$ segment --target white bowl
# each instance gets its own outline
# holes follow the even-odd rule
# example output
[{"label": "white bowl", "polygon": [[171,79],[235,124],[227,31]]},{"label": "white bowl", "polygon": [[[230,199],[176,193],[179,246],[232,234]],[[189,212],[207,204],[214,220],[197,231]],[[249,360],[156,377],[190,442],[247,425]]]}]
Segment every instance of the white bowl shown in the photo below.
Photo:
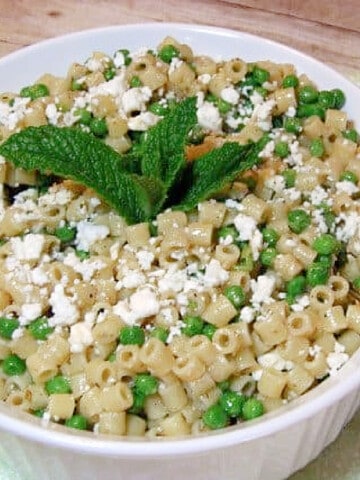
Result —
[{"label": "white bowl", "polygon": [[[16,480],[71,480],[161,479],[169,477],[173,480],[188,478],[210,480],[214,479],[283,480],[316,457],[339,433],[360,406],[360,350],[349,361],[336,376],[331,377],[313,390],[279,410],[259,419],[204,436],[171,440],[125,440],[69,430],[57,425],[42,427],[40,421],[0,403],[0,478]],[[360,126],[359,89],[330,68],[307,56],[277,43],[240,32],[210,27],[162,23],[102,28],[69,35],[43,42],[16,52],[0,60],[0,91],[14,91],[32,82],[45,72],[64,76],[70,63],[84,60],[95,50],[111,53],[119,48],[137,49],[141,47],[154,47],[168,34],[192,46],[196,52],[229,58],[239,56],[247,61],[266,60],[294,63],[299,73],[307,73],[322,89],[341,88],[347,95],[346,110],[351,118]]]}]

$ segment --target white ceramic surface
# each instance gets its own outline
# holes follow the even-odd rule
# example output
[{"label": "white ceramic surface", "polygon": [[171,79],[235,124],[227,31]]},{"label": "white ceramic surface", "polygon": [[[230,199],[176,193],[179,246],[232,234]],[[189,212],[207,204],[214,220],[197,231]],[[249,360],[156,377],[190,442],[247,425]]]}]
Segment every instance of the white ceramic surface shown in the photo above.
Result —
[{"label": "white ceramic surface", "polygon": [[[8,480],[1,470],[9,472],[12,480],[73,480],[164,479],[169,477],[173,480],[192,478],[199,480],[241,480],[282,480],[317,456],[325,446],[335,439],[343,426],[353,415],[360,405],[360,352],[358,352],[337,375],[324,382],[314,390],[280,410],[254,421],[205,436],[173,440],[123,440],[66,430],[60,426],[42,427],[39,421],[0,404],[0,479]],[[34,45],[0,60],[0,91],[13,91],[33,82],[44,72],[65,76],[68,67],[72,61],[84,61],[92,51],[99,50],[111,54],[118,48],[137,49],[143,47],[155,47],[164,36],[170,35],[191,45],[196,52],[224,58],[238,56],[248,61],[268,59],[295,64],[299,73],[306,72],[322,89],[343,88],[348,100],[346,107],[350,117],[360,126],[359,89],[334,71],[309,57],[279,44],[243,33],[210,27],[161,23],[113,27],[77,33]]]}]

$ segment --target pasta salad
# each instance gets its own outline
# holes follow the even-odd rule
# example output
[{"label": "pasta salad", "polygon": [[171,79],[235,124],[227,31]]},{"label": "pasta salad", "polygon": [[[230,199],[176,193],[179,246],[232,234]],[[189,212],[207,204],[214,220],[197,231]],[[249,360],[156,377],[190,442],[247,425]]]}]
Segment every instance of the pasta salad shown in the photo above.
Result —
[{"label": "pasta salad", "polygon": [[358,133],[344,110],[345,96],[341,89],[321,90],[306,74],[297,72],[294,66],[263,60],[249,63],[237,58],[225,60],[194,53],[191,47],[167,36],[154,50],[144,49],[134,52],[121,48],[112,55],[95,51],[83,64],[73,63],[64,78],[47,74],[17,93],[7,92],[0,95],[0,265],[0,397],[3,402],[49,421],[77,429],[122,436],[166,437],[198,434],[254,419],[295,399],[336,373],[360,346],[360,227],[359,204],[360,154]]}]

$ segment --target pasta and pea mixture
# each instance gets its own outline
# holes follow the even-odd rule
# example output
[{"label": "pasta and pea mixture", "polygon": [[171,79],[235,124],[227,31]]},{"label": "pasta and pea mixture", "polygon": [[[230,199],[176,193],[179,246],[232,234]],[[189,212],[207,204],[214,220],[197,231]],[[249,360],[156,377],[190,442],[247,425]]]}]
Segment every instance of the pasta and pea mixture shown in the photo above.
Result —
[{"label": "pasta and pea mixture", "polygon": [[89,189],[70,181],[26,173],[1,160],[0,278],[0,398],[8,404],[51,421],[98,433],[155,437],[194,434],[252,419],[295,399],[338,370],[360,346],[360,239],[359,192],[360,164],[358,134],[342,108],[346,99],[341,89],[319,90],[305,74],[298,74],[292,65],[261,61],[247,64],[239,58],[225,61],[194,54],[190,47],[168,37],[153,51],[117,51],[112,57],[96,51],[84,64],[72,64],[65,79],[46,74],[33,85],[0,97],[0,140],[23,128],[48,124],[80,128],[100,138],[120,153],[132,150],[143,133],[165,116],[173,103],[189,96],[197,96],[198,128],[191,133],[185,153],[189,161],[227,141],[250,142],[269,135],[260,166],[245,173],[216,197],[200,203],[194,212],[172,210],[161,212],[153,222],[129,225]]}]

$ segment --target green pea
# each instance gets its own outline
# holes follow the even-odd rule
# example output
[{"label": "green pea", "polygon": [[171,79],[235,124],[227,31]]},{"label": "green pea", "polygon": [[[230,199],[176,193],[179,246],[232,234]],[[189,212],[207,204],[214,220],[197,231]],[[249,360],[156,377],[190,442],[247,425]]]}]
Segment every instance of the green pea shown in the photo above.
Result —
[{"label": "green pea", "polygon": [[335,221],[336,217],[334,213],[328,208],[327,208],[323,210],[323,215],[326,226],[330,229],[333,225]]},{"label": "green pea", "polygon": [[88,426],[88,422],[85,416],[78,414],[76,414],[71,417],[65,420],[65,426],[72,428],[74,428],[80,430],[87,430]]},{"label": "green pea", "polygon": [[31,334],[35,339],[40,340],[46,340],[49,334],[50,334],[54,331],[54,327],[49,326],[48,319],[45,317],[41,317],[34,320],[28,325],[28,329]]},{"label": "green pea", "polygon": [[274,153],[281,158],[283,158],[287,157],[290,153],[290,149],[288,143],[284,141],[278,141],[275,146]]},{"label": "green pea", "polygon": [[134,378],[134,388],[136,392],[145,396],[151,395],[156,393],[158,389],[159,382],[157,378],[147,373],[138,373]]},{"label": "green pea", "polygon": [[219,400],[219,404],[230,418],[239,417],[241,414],[246,400],[245,396],[232,391],[225,391],[221,396]]},{"label": "green pea", "polygon": [[39,83],[41,84],[35,84],[30,86],[24,87],[20,90],[20,96],[23,97],[28,97],[32,100],[46,96],[49,96],[50,94],[48,87],[46,85]]},{"label": "green pea", "polygon": [[340,109],[345,105],[346,99],[344,92],[340,89],[337,88],[330,91],[333,95],[334,101],[334,108],[336,109]]},{"label": "green pea", "polygon": [[235,308],[239,308],[244,305],[246,300],[246,296],[244,291],[241,286],[236,285],[232,285],[225,288],[224,293],[225,297],[232,303]]},{"label": "green pea", "polygon": [[312,247],[318,254],[325,255],[330,255],[337,252],[339,248],[339,243],[337,239],[332,235],[327,233],[324,233],[315,239],[312,245]]},{"label": "green pea", "polygon": [[303,275],[298,275],[289,281],[286,286],[286,292],[289,296],[290,298],[294,298],[304,292],[306,287],[306,279]]},{"label": "green pea", "polygon": [[295,186],[296,176],[296,171],[292,169],[286,169],[281,172],[281,174],[285,181],[285,187],[288,188],[292,188]]},{"label": "green pea", "polygon": [[3,338],[7,339],[11,339],[14,332],[20,325],[20,321],[16,318],[4,317],[0,317],[0,336]]},{"label": "green pea", "polygon": [[197,316],[187,316],[184,319],[184,320],[185,325],[182,327],[181,332],[190,337],[198,334],[201,334],[204,326],[204,321],[201,317]]},{"label": "green pea", "polygon": [[293,87],[294,88],[298,87],[299,83],[299,81],[296,75],[290,74],[286,76],[285,76],[282,82],[282,87],[285,88]]},{"label": "green pea", "polygon": [[317,116],[321,118],[323,121],[325,118],[325,109],[320,105],[316,103],[311,103],[313,104],[300,104],[297,109],[297,116],[300,118],[306,118],[312,116]]},{"label": "green pea", "polygon": [[123,327],[120,331],[119,338],[120,343],[126,345],[143,345],[145,341],[145,335],[144,330],[139,326],[136,325],[132,326],[127,326]]},{"label": "green pea", "polygon": [[324,264],[327,268],[331,268],[333,263],[333,259],[332,255],[328,255],[318,254],[315,260],[316,263],[320,263]]},{"label": "green pea", "polygon": [[318,95],[319,95],[318,91],[313,87],[309,85],[307,85],[299,89],[298,96],[299,103],[307,104],[311,104],[315,103],[318,99]]},{"label": "green pea", "polygon": [[324,91],[320,91],[318,97],[318,101],[319,105],[320,105],[326,109],[333,108],[334,108],[334,96],[330,91],[322,90]]},{"label": "green pea", "polygon": [[58,375],[54,377],[45,382],[45,389],[46,391],[49,395],[54,394],[60,394],[71,393],[71,387],[68,379],[62,376],[62,375]]},{"label": "green pea", "polygon": [[116,73],[116,69],[113,67],[109,67],[111,68],[106,69],[103,73],[105,80],[108,81],[112,80],[115,77]]},{"label": "green pea", "polygon": [[151,332],[150,336],[158,339],[164,343],[166,342],[169,334],[168,330],[166,328],[159,326],[160,327],[155,327]]},{"label": "green pea", "polygon": [[209,93],[207,94],[206,95],[205,100],[212,103],[216,103],[218,99],[218,98],[215,94]]},{"label": "green pea", "polygon": [[279,239],[281,237],[280,236],[275,229],[266,227],[262,231],[263,241],[270,247],[274,247]]},{"label": "green pea", "polygon": [[222,99],[218,99],[217,103],[217,107],[219,111],[221,114],[225,114],[229,112],[231,110],[232,106],[230,103]]},{"label": "green pea", "polygon": [[163,104],[162,102],[154,102],[149,105],[148,110],[153,113],[160,116],[165,116],[168,112],[169,108],[168,108],[167,104]]},{"label": "green pea", "polygon": [[70,242],[74,240],[76,235],[76,229],[75,227],[71,227],[68,225],[64,225],[64,226],[56,228],[54,233],[55,235],[61,242],[66,243]]},{"label": "green pea", "polygon": [[175,46],[168,44],[169,45],[164,45],[158,53],[158,57],[164,62],[169,64],[172,60],[174,57],[178,57],[180,56],[180,52],[179,51]]},{"label": "green pea", "polygon": [[265,411],[263,403],[259,400],[255,398],[248,398],[245,402],[242,409],[242,417],[246,420],[251,420],[263,415]]},{"label": "green pea", "polygon": [[79,118],[78,122],[82,125],[89,125],[91,121],[92,117],[92,113],[85,108],[81,108],[74,110],[74,116],[79,117]]},{"label": "green pea", "polygon": [[77,79],[72,79],[70,88],[71,88],[72,91],[81,91],[85,88],[83,83],[78,81]]},{"label": "green pea", "polygon": [[284,123],[283,116],[279,115],[274,115],[272,118],[272,126],[274,129],[277,128],[282,128]]},{"label": "green pea", "polygon": [[263,266],[268,267],[272,266],[273,263],[277,255],[277,250],[273,247],[268,247],[261,251],[260,256],[260,261]]},{"label": "green pea", "polygon": [[76,256],[82,261],[88,259],[90,257],[90,253],[87,251],[79,249],[78,248],[75,252]]},{"label": "green pea", "polygon": [[189,131],[188,138],[188,143],[195,145],[201,144],[203,141],[205,137],[205,132],[201,126],[197,124]]},{"label": "green pea", "polygon": [[296,134],[300,132],[302,128],[301,120],[299,118],[295,117],[286,117],[284,121],[284,128],[286,132]]},{"label": "green pea", "polygon": [[116,351],[114,351],[107,357],[107,361],[112,362],[116,361],[117,355],[116,356]]},{"label": "green pea", "polygon": [[355,143],[357,143],[359,138],[359,136],[356,130],[354,129],[348,129],[342,132],[343,137]]},{"label": "green pea", "polygon": [[223,408],[218,404],[216,404],[209,407],[203,414],[202,419],[204,423],[208,428],[213,429],[218,429],[223,428],[229,423],[229,418],[227,414]]},{"label": "green pea", "polygon": [[359,290],[360,288],[360,277],[355,278],[352,282],[352,286],[357,290]]},{"label": "green pea", "polygon": [[129,84],[131,85],[129,86],[133,88],[142,86],[142,83],[139,77],[137,76],[133,76],[130,80]]},{"label": "green pea", "polygon": [[287,218],[288,216],[288,223],[289,227],[293,232],[298,234],[302,232],[311,225],[311,216],[306,211],[299,209],[294,209],[289,212]]},{"label": "green pea", "polygon": [[44,408],[39,408],[41,409],[37,409],[33,411],[32,412],[33,415],[39,418],[42,418],[44,416],[45,410]]},{"label": "green pea", "polygon": [[223,392],[225,392],[229,390],[230,388],[230,381],[228,380],[225,380],[221,381],[216,384],[219,389]]},{"label": "green pea", "polygon": [[108,133],[108,129],[105,118],[99,118],[93,117],[95,118],[92,118],[89,125],[90,129],[90,130],[95,136],[99,137],[103,137]]},{"label": "green pea", "polygon": [[26,370],[26,362],[17,355],[15,354],[10,354],[4,358],[1,366],[4,373],[9,376],[15,376],[23,374]]},{"label": "green pea", "polygon": [[306,274],[306,279],[309,286],[313,287],[317,285],[321,285],[326,284],[329,276],[329,269],[327,265],[323,263],[315,262],[308,267]]},{"label": "green pea", "polygon": [[132,414],[137,415],[141,414],[143,412],[145,403],[146,397],[145,395],[139,392],[135,391],[135,389],[134,388],[132,392],[133,394],[133,403],[132,405],[127,411]]},{"label": "green pea", "polygon": [[256,66],[253,68],[252,75],[252,76],[255,82],[259,85],[261,85],[266,82],[269,81],[270,75],[269,71],[266,70],[262,68]]},{"label": "green pea", "polygon": [[218,240],[224,240],[230,237],[231,237],[233,242],[238,238],[239,234],[239,233],[236,228],[232,225],[228,225],[228,226],[221,227],[217,232],[217,236]]},{"label": "green pea", "polygon": [[118,49],[114,56],[118,53],[122,54],[124,59],[124,64],[125,66],[129,66],[131,64],[132,60],[130,56],[130,51],[127,49]]},{"label": "green pea", "polygon": [[242,249],[239,261],[238,262],[234,268],[237,270],[249,272],[253,270],[254,266],[254,262],[252,254],[251,248],[247,243]]},{"label": "green pea", "polygon": [[353,183],[356,184],[358,183],[358,178],[356,174],[354,172],[350,171],[346,171],[342,172],[339,178],[340,181],[348,181]]},{"label": "green pea", "polygon": [[314,138],[313,140],[312,138],[309,148],[310,154],[314,157],[321,157],[323,156],[325,152],[325,148],[323,142],[321,138]]},{"label": "green pea", "polygon": [[206,323],[203,328],[202,332],[200,332],[211,340],[214,334],[217,329],[215,325],[208,323]]},{"label": "green pea", "polygon": [[254,91],[255,91],[263,97],[267,97],[266,96],[268,92],[269,91],[265,88],[261,86],[256,86],[254,87]]}]

